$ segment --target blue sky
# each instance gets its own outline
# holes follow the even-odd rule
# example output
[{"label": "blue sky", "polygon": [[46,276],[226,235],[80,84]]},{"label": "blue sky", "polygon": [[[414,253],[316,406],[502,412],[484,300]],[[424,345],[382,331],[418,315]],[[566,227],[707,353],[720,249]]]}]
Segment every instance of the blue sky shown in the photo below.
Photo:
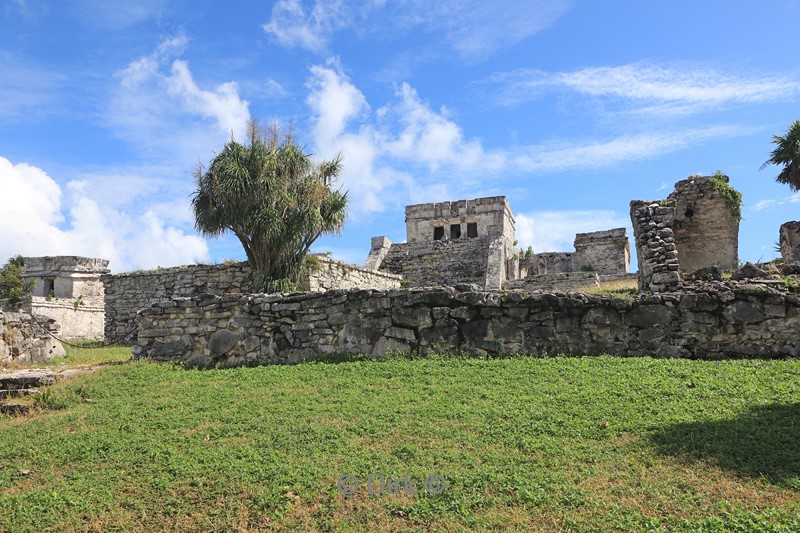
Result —
[{"label": "blue sky", "polygon": [[629,200],[665,198],[680,178],[723,170],[744,196],[739,258],[771,260],[780,223],[800,218],[800,196],[774,181],[778,168],[759,169],[772,149],[771,139],[800,116],[800,64],[795,57],[800,4],[797,0],[644,2],[637,0],[424,1],[420,0],[299,0],[214,2],[207,0],[0,0],[0,259],[15,255],[84,255],[110,258],[113,271],[245,258],[235,238],[205,240],[195,233],[188,199],[194,189],[192,171],[199,161],[207,163],[232,135],[240,137],[248,118],[293,125],[298,138],[317,159],[343,153],[345,169],[338,186],[350,192],[350,215],[341,236],[322,238],[315,248],[347,262],[364,263],[371,236],[385,235],[397,243],[405,239],[404,205],[506,194],[516,216],[519,245],[539,251],[571,251],[575,233],[629,225]]}]

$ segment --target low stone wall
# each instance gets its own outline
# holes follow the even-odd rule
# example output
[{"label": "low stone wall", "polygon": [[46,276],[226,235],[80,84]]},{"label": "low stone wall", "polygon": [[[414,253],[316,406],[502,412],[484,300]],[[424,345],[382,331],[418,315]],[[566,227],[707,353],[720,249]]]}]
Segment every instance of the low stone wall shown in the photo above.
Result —
[{"label": "low stone wall", "polygon": [[305,290],[312,291],[324,291],[336,289],[348,289],[363,288],[386,289],[399,288],[402,277],[391,273],[376,271],[333,260],[323,255],[315,255],[316,266],[313,261],[307,280],[302,284]]},{"label": "low stone wall", "polygon": [[90,340],[104,339],[105,310],[103,306],[90,303],[84,303],[83,300],[58,298],[49,299],[40,297],[32,297],[31,301],[24,305],[24,309],[31,314],[44,316],[54,321],[58,329],[57,335],[64,338]]},{"label": "low stone wall", "polygon": [[53,320],[42,316],[35,317],[36,321],[26,313],[11,312],[0,309],[0,366],[7,366],[13,364],[25,364],[45,361],[66,355],[63,346],[40,327],[39,323],[49,330],[58,330]]},{"label": "low stone wall", "polygon": [[594,272],[565,272],[563,273],[531,275],[519,280],[507,281],[504,286],[505,289],[517,289],[547,291],[567,290],[590,287],[600,287],[598,273]]},{"label": "low stone wall", "polygon": [[734,357],[779,357],[800,355],[800,297],[774,285],[699,282],[687,285],[684,292],[642,295],[633,300],[576,293],[480,292],[452,288],[336,291],[291,295],[239,295],[180,297],[152,304],[138,315],[138,340],[133,349],[134,358],[151,358],[158,361],[179,361],[204,367],[291,363],[312,360],[331,353],[360,353],[377,355],[399,350],[462,352],[481,354],[591,355],[605,353],[623,356],[643,355],[716,359]]},{"label": "low stone wall", "polygon": [[[150,303],[176,296],[193,296],[203,294],[237,294],[253,292],[250,267],[246,262],[215,265],[196,265],[104,276],[105,292],[105,337],[109,339],[124,338],[125,342],[132,343],[136,338],[130,333],[134,330],[136,312]],[[333,260],[323,255],[314,255],[316,265],[310,269],[308,278],[300,284],[305,290],[322,291],[338,288],[367,288],[386,289],[399,287],[401,277],[390,273],[373,271]]]},{"label": "low stone wall", "polygon": [[122,339],[126,342],[132,342],[136,338],[131,336],[135,323],[136,312],[151,302],[168,299],[175,296],[191,296],[208,293],[212,294],[243,293],[252,292],[250,269],[247,263],[234,263],[215,265],[193,265],[155,270],[108,275],[101,277],[105,287],[105,339]]}]

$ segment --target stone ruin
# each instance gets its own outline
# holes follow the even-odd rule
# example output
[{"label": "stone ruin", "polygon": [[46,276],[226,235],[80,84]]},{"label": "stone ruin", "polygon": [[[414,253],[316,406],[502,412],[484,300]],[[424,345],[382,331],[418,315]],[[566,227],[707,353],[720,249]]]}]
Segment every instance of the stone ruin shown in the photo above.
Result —
[{"label": "stone ruin", "polygon": [[402,276],[406,284],[413,287],[451,285],[462,283],[473,283],[491,289],[501,289],[505,281],[517,277],[511,260],[514,252],[515,220],[505,196],[412,205],[405,208],[406,243],[393,243],[385,237],[374,237],[365,266],[370,269],[388,272]]},{"label": "stone ruin", "polygon": [[45,257],[26,257],[22,278],[34,282],[32,298],[23,308],[31,314],[41,315],[52,319],[61,329],[59,333],[70,338],[83,339],[101,339],[104,335],[104,319],[105,291],[101,276],[108,273],[108,260],[104,259],[73,256],[49,256]]},{"label": "stone ruin", "polygon": [[784,224],[780,227],[779,238],[779,244],[781,253],[786,265],[800,265],[800,221],[791,221]]},{"label": "stone ruin", "polygon": [[519,260],[520,279],[507,284],[507,288],[521,288],[551,290],[576,289],[599,285],[600,281],[605,281],[630,277],[627,273],[630,261],[630,247],[625,227],[616,229],[577,234],[574,242],[575,252],[544,252]]},{"label": "stone ruin", "polygon": [[633,200],[630,205],[630,215],[634,230],[641,290],[664,291],[676,290],[681,285],[681,272],[688,274],[703,268],[716,267],[723,271],[738,268],[738,254],[739,206],[731,204],[737,194],[728,184],[729,178],[723,175],[707,176],[695,175],[675,183],[675,189],[666,200],[651,201]]},{"label": "stone ruin", "polygon": [[62,345],[49,334],[57,331],[57,327],[52,319],[42,316],[31,316],[27,314],[0,309],[0,367],[12,365],[35,363],[65,356],[66,354]]},{"label": "stone ruin", "polygon": [[513,214],[505,196],[406,206],[407,243],[394,244],[384,236],[373,237],[365,267],[402,275],[406,286],[417,287],[474,284],[489,290],[522,288],[548,290],[583,287],[598,283],[598,275],[617,276],[626,274],[631,256],[626,230],[622,228],[576,235],[574,253],[564,252],[536,254],[526,257],[515,249],[515,226]]}]

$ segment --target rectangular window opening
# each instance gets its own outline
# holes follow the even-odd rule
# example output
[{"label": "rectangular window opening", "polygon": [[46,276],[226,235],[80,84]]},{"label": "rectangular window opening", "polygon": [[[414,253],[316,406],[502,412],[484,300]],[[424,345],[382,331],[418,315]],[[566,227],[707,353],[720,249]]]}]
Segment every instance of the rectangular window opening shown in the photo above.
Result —
[{"label": "rectangular window opening", "polygon": [[467,226],[467,237],[470,238],[476,238],[478,235],[477,223],[468,223]]},{"label": "rectangular window opening", "polygon": [[457,239],[461,237],[461,225],[459,224],[452,224],[450,227],[450,238],[453,239]]},{"label": "rectangular window opening", "polygon": [[435,228],[434,226],[434,234],[433,236],[434,240],[442,240],[444,236],[444,227],[440,226],[436,226]]}]

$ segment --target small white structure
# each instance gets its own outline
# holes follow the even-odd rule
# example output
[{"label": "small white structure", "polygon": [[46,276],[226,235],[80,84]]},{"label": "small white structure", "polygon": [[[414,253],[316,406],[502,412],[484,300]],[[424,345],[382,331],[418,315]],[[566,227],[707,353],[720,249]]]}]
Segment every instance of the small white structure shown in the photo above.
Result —
[{"label": "small white structure", "polygon": [[54,319],[60,326],[59,336],[67,338],[84,339],[102,339],[104,335],[104,286],[99,276],[109,272],[108,260],[75,256],[47,256],[45,257],[26,257],[23,272],[23,279],[34,281],[33,294],[28,311],[33,314],[41,315]]}]

